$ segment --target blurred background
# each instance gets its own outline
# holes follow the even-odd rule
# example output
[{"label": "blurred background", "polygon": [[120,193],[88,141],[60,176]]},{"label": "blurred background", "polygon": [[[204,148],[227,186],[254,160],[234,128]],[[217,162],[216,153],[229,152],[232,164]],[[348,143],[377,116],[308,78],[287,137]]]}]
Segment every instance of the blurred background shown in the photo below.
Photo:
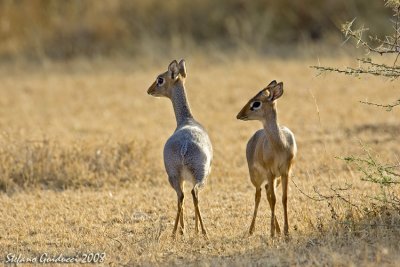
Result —
[{"label": "blurred background", "polygon": [[259,54],[268,54],[287,55],[300,46],[309,45],[338,48],[343,39],[340,29],[342,23],[357,18],[357,24],[373,25],[372,31],[384,34],[391,30],[388,21],[392,13],[390,9],[384,7],[384,1],[348,0],[304,0],[300,1],[284,0],[255,0],[251,1],[241,0],[170,0],[166,1],[148,0],[64,0],[0,0],[0,61],[5,62],[20,59],[34,61],[42,59],[65,60],[76,58],[117,57],[169,56],[178,50],[204,52],[253,52]]}]

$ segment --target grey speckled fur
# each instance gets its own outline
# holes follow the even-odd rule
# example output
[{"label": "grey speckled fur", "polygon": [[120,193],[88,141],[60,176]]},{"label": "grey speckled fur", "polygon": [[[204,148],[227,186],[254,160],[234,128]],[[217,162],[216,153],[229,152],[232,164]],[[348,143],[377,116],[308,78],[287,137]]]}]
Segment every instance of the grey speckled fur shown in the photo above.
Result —
[{"label": "grey speckled fur", "polygon": [[196,231],[198,231],[198,221],[200,221],[202,232],[205,236],[207,235],[203,223],[198,205],[198,191],[204,185],[211,170],[211,163],[213,155],[212,146],[208,135],[206,131],[194,118],[191,112],[187,99],[184,86],[184,82],[186,77],[186,70],[185,63],[182,59],[179,65],[175,60],[168,66],[168,71],[158,76],[156,80],[149,89],[148,93],[154,96],[163,96],[169,98],[173,105],[177,126],[173,134],[167,141],[164,147],[164,162],[169,181],[171,185],[176,191],[178,199],[178,210],[173,233],[175,237],[178,221],[180,221],[182,233],[184,228],[183,211],[183,205],[184,195],[183,188],[185,180],[193,185],[192,191],[192,195],[195,207],[195,211]]},{"label": "grey speckled fur", "polygon": [[211,143],[207,134],[201,125],[197,123],[193,118],[185,122],[185,124],[178,126],[176,130],[166,143],[164,149],[164,162],[167,173],[169,177],[169,181],[174,188],[181,187],[180,184],[184,181],[191,181],[195,186],[199,187],[203,186],[206,181],[206,178],[209,174],[211,169],[212,151]]},{"label": "grey speckled fur", "polygon": [[178,85],[172,91],[172,100],[177,121],[177,127],[173,135],[167,141],[164,147],[164,162],[171,186],[177,189],[178,187],[182,188],[182,182],[187,181],[192,182],[195,187],[202,187],[206,181],[206,177],[209,175],[211,168],[211,162],[213,154],[211,142],[205,129],[195,120],[191,114],[187,101],[183,86]]}]

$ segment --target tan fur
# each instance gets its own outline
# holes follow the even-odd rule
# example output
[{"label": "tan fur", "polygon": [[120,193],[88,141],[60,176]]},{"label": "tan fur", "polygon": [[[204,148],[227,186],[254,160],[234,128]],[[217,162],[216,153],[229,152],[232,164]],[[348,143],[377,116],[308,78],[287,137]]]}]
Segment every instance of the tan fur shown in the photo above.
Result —
[{"label": "tan fur", "polygon": [[247,146],[246,153],[251,181],[256,188],[255,201],[255,207],[252,221],[249,232],[251,235],[254,231],[255,221],[261,196],[261,185],[266,182],[266,192],[271,211],[271,236],[274,237],[275,231],[280,233],[280,229],[275,214],[275,207],[276,199],[274,182],[281,177],[283,195],[282,199],[284,211],[284,233],[288,236],[287,199],[287,192],[288,180],[293,162],[297,152],[296,142],[293,133],[287,128],[283,126],[279,126],[277,119],[277,112],[276,101],[283,93],[283,84],[273,81],[266,88],[262,90],[244,106],[236,117],[241,120],[260,120],[263,124],[264,128],[256,132],[249,140]]}]

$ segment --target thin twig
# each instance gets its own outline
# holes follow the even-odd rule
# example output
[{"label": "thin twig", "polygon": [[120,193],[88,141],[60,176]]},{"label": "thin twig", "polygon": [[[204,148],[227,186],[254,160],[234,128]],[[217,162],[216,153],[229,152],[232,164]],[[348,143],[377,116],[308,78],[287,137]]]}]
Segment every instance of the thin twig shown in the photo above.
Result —
[{"label": "thin twig", "polygon": [[320,201],[324,201],[329,200],[338,199],[346,203],[355,208],[360,212],[362,212],[361,211],[360,207],[359,207],[347,199],[342,196],[338,191],[346,191],[350,189],[352,185],[347,185],[347,187],[343,188],[333,188],[333,186],[330,186],[330,190],[334,192],[334,194],[332,195],[324,195],[318,191],[316,187],[313,187],[315,193],[317,194],[318,198],[311,196],[300,189],[294,181],[295,180],[291,179],[292,182],[299,191],[302,194],[308,198],[312,200],[320,202]]},{"label": "thin twig", "polygon": [[335,190],[331,184],[330,188],[331,192],[332,190],[334,194],[332,195],[325,195],[321,194],[314,186],[314,191],[322,200],[333,199],[338,199],[346,203],[355,208],[360,212],[361,212],[361,209],[356,205],[349,200],[342,196],[338,191],[346,191],[350,189],[351,188],[350,184],[348,188],[336,188]]},{"label": "thin twig", "polygon": [[308,198],[315,201],[322,201],[325,199],[318,199],[311,196],[307,194],[298,187],[296,183],[295,183],[293,179],[291,179],[292,182],[296,188],[297,189],[298,189],[300,193],[301,193]]},{"label": "thin twig", "polygon": [[340,69],[331,67],[315,66],[309,66],[322,72],[333,72],[342,73],[348,75],[368,74],[376,76],[382,76],[392,78],[396,78],[400,77],[400,71],[394,70],[387,71],[387,69],[384,73],[382,70],[367,69],[359,68],[355,68],[349,67],[346,69]]},{"label": "thin twig", "polygon": [[[393,227],[400,227],[400,224],[386,224],[370,223],[372,224],[364,223],[359,223],[358,221],[357,225],[366,226],[376,226],[392,228]],[[350,225],[354,225],[356,223],[352,222],[338,222],[338,224]]]},{"label": "thin twig", "polygon": [[387,111],[391,111],[394,107],[399,106],[400,106],[400,99],[397,100],[397,101],[392,104],[380,104],[364,101],[358,101],[361,103],[368,105],[379,107],[386,108]]}]

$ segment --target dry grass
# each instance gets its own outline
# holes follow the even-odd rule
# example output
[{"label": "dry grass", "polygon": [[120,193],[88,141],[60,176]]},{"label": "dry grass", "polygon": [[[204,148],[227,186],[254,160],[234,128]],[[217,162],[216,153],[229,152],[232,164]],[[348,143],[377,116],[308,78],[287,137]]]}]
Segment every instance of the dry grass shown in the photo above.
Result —
[{"label": "dry grass", "polygon": [[[399,110],[389,112],[357,103],[365,98],[377,102],[389,102],[393,100],[396,84],[374,78],[358,79],[333,75],[318,77],[308,66],[318,63],[313,61],[240,60],[211,64],[201,57],[188,59],[187,91],[195,115],[209,131],[215,150],[213,169],[207,186],[199,197],[210,239],[206,241],[194,235],[194,213],[190,197],[186,203],[186,219],[188,228],[185,236],[173,241],[170,237],[176,205],[176,195],[167,181],[162,162],[162,147],[175,126],[171,105],[166,99],[155,99],[146,95],[146,90],[158,73],[164,70],[169,62],[164,60],[152,66],[137,62],[102,62],[98,63],[80,62],[62,65],[50,65],[37,69],[30,67],[1,67],[0,108],[0,186],[4,193],[0,193],[0,256],[12,253],[28,257],[42,253],[74,255],[79,252],[106,251],[106,265],[217,265],[228,266],[257,265],[274,265],[394,266],[400,263],[399,249],[400,217],[394,210],[376,211],[367,197],[379,194],[379,187],[360,181],[357,171],[334,157],[361,153],[359,139],[384,161],[399,163]],[[372,213],[357,212],[343,202],[337,200],[316,202],[306,197],[291,182],[289,193],[289,217],[291,241],[271,240],[268,234],[269,209],[263,192],[255,235],[247,238],[254,202],[254,189],[249,180],[244,151],[247,140],[260,125],[256,122],[239,122],[234,117],[248,99],[272,79],[285,81],[285,93],[278,105],[281,123],[290,127],[297,137],[299,152],[293,179],[301,190],[313,196],[315,186],[327,193],[331,185],[342,186],[347,182],[354,186],[343,193],[358,205],[370,206]],[[349,59],[323,61],[334,66],[349,64]],[[281,205],[278,200],[278,219],[282,221]]]}]

